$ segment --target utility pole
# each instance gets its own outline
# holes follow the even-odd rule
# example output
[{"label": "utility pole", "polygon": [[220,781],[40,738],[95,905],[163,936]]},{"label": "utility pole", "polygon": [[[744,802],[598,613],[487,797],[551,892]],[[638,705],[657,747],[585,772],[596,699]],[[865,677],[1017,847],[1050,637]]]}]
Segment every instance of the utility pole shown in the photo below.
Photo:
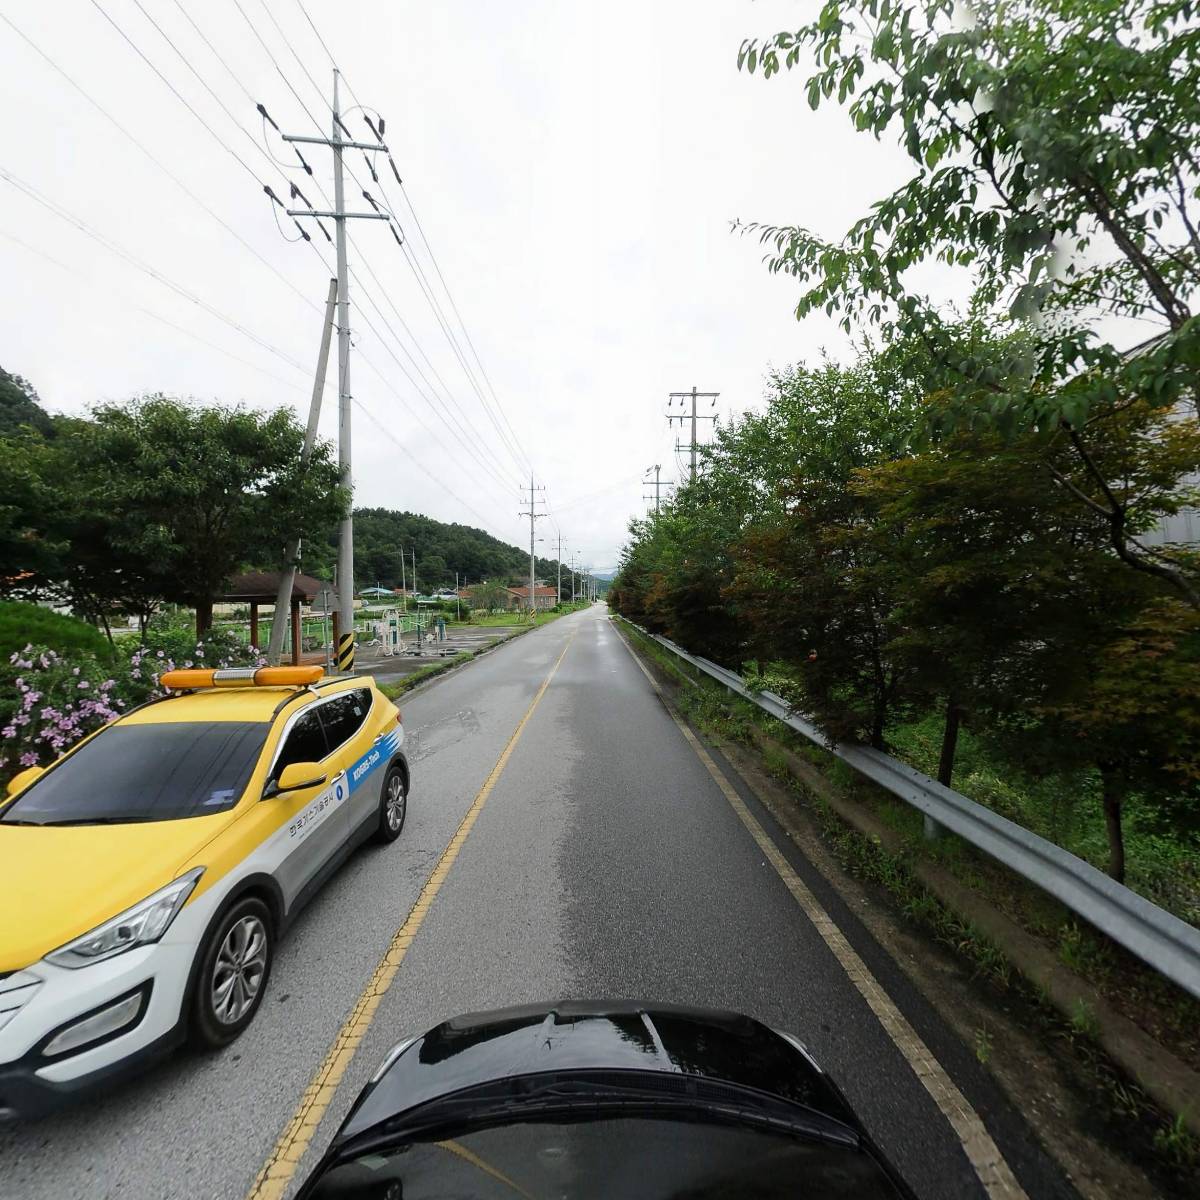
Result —
[{"label": "utility pole", "polygon": [[689,399],[691,403],[690,416],[690,482],[695,482],[697,471],[698,439],[697,434],[697,422],[701,420],[716,420],[716,414],[698,414],[697,403],[699,399],[709,399],[714,408],[720,393],[701,393],[693,386],[690,392],[677,392],[669,394],[669,409],[677,399],[681,405],[681,414],[677,415],[667,412],[669,424],[675,420],[679,420],[681,425],[688,416],[684,406]]},{"label": "utility pole", "polygon": [[[317,434],[322,396],[325,384],[337,292],[337,280],[330,279],[325,314],[306,432],[301,452],[301,467],[305,465],[311,456]],[[285,551],[285,567],[281,575],[273,615],[268,647],[267,660],[270,665],[278,665],[281,659],[284,640],[291,607],[292,591],[301,548],[300,539],[294,538],[288,544]]]},{"label": "utility pole", "polygon": [[561,603],[561,595],[562,591],[561,584],[561,572],[562,564],[561,560],[562,546],[562,539],[561,530],[558,531],[557,564],[556,606]]},{"label": "utility pole", "polygon": [[521,512],[519,516],[528,516],[530,521],[530,555],[529,578],[529,599],[531,615],[536,619],[535,568],[535,521],[547,515],[536,511],[536,504],[543,501],[536,501],[535,492],[545,490],[535,488],[533,475],[531,473],[529,493],[529,510]]},{"label": "utility pole", "polygon": [[[669,483],[663,484],[660,479],[661,465],[656,463],[652,468],[647,468],[646,476],[643,480],[643,486],[652,486],[654,490],[654,497],[643,495],[643,501],[654,500],[655,514],[659,515],[661,503],[661,490],[664,486],[669,489],[672,485]],[[654,481],[650,482],[649,473],[652,469],[654,473]]]},{"label": "utility pole", "polygon": [[405,556],[402,546],[400,550],[402,581],[402,585],[401,589],[402,595],[402,611],[406,613],[407,609],[407,593]]},{"label": "utility pole", "polygon": [[[379,144],[359,143],[343,138],[344,129],[339,114],[339,72],[335,67],[333,75],[332,125],[330,138],[283,134],[285,141],[329,146],[333,153],[334,181],[334,212],[309,209],[285,210],[295,218],[331,218],[335,221],[337,276],[339,402],[339,462],[343,486],[353,493],[351,442],[350,335],[346,219],[390,220],[389,214],[381,212],[346,212],[344,200],[343,154],[344,148],[357,148],[367,152],[387,148]],[[336,664],[338,672],[354,672],[354,628],[353,523],[352,504],[340,525],[338,555],[340,624]]]}]

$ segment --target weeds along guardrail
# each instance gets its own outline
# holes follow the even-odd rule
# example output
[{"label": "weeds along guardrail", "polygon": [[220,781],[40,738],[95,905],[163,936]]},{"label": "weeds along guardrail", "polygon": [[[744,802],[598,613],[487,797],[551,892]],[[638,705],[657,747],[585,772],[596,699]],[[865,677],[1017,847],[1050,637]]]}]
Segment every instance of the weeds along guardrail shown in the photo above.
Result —
[{"label": "weeds along guardrail", "polygon": [[890,756],[872,748],[842,743],[830,744],[811,722],[794,712],[782,698],[770,692],[752,693],[739,675],[704,658],[694,656],[667,639],[630,622],[626,624],[794,730],[915,809],[1030,882],[1196,998],[1200,999],[1200,931],[1125,887],[1085,861]]}]

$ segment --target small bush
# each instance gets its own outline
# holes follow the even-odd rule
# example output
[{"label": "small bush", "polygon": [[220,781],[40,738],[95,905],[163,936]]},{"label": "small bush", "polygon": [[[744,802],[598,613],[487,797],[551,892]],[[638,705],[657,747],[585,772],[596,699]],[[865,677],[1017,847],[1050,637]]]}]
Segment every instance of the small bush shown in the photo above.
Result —
[{"label": "small bush", "polygon": [[88,654],[101,658],[111,654],[111,648],[105,635],[87,622],[32,603],[12,601],[0,601],[0,659],[7,660],[14,653],[30,645],[45,647],[63,655]]}]

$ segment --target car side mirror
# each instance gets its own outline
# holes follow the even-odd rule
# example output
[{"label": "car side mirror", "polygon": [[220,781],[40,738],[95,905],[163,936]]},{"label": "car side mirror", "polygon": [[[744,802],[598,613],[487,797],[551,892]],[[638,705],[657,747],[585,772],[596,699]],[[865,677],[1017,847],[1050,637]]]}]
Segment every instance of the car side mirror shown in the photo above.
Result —
[{"label": "car side mirror", "polygon": [[40,777],[46,769],[37,765],[21,771],[8,782],[6,790],[7,796],[11,797],[22,791]]},{"label": "car side mirror", "polygon": [[284,793],[320,786],[326,782],[326,776],[318,762],[298,762],[290,764],[283,769],[277,781],[270,782],[264,792],[264,798]]}]

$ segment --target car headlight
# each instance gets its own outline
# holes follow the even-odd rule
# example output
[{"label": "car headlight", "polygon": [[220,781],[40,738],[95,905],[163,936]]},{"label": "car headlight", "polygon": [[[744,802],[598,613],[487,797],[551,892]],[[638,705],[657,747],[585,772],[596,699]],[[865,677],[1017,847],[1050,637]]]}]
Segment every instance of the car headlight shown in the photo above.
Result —
[{"label": "car headlight", "polygon": [[122,913],[45,956],[46,960],[58,966],[75,969],[110,958],[136,946],[155,942],[162,937],[193,890],[205,869],[199,866]]}]

